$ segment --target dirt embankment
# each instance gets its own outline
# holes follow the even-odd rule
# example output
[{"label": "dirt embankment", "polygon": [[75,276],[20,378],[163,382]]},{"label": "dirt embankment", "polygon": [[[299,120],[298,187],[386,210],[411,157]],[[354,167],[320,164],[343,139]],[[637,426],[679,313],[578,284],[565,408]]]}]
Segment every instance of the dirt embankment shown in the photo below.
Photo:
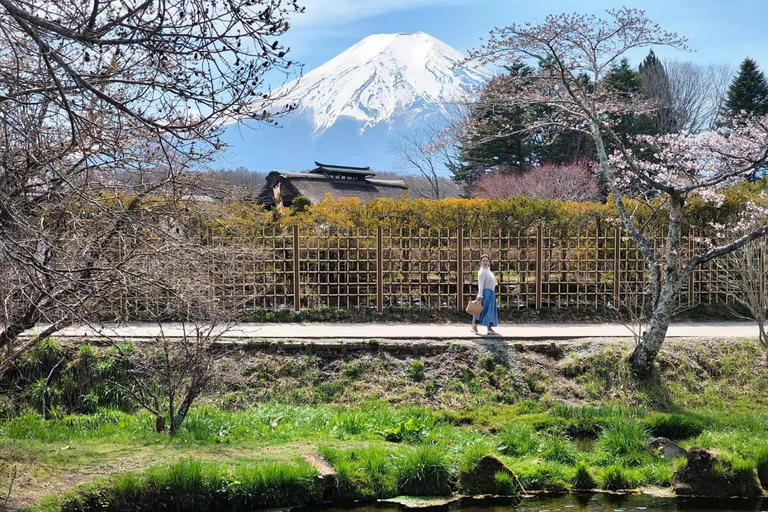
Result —
[{"label": "dirt embankment", "polygon": [[446,341],[326,342],[322,345],[287,341],[223,348],[217,379],[207,398],[226,408],[248,407],[267,400],[313,403],[355,404],[378,399],[399,405],[424,405],[449,408],[535,400],[576,404],[616,402],[628,405],[643,405],[654,408],[690,407],[745,403],[765,403],[768,371],[762,349],[756,342],[708,339],[678,339],[667,341],[658,359],[658,372],[650,381],[638,382],[631,374],[625,360],[633,348],[631,340],[599,338],[565,342],[506,343],[502,340],[464,341]]}]

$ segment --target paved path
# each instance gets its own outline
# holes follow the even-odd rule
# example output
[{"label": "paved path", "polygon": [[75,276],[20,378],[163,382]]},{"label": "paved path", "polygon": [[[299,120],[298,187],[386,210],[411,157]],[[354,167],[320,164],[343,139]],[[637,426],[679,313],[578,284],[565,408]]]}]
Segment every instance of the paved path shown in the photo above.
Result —
[{"label": "paved path", "polygon": [[[455,339],[477,338],[470,331],[469,324],[427,324],[377,323],[359,324],[329,323],[301,323],[265,324],[243,323],[231,328],[222,336],[231,339],[271,338],[290,339]],[[632,337],[631,332],[622,324],[502,324],[497,328],[503,338],[520,339],[560,339],[604,337]],[[670,326],[668,337],[745,338],[758,338],[758,329],[754,323],[744,322],[728,322],[724,323],[677,323]],[[129,338],[155,338],[162,332],[157,324],[143,324],[137,323],[120,326],[105,323],[103,327],[91,326],[70,327],[61,331],[55,336],[62,337],[90,337],[109,336]],[[185,333],[181,324],[163,324],[162,329],[167,337],[181,337]],[[485,333],[485,328],[481,326],[480,331]],[[188,324],[187,333],[192,328]]]}]

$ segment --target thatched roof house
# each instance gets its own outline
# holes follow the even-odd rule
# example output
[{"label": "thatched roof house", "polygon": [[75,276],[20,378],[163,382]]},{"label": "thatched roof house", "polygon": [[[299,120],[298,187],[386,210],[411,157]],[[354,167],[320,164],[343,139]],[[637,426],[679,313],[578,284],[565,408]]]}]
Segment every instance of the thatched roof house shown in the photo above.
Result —
[{"label": "thatched roof house", "polygon": [[399,199],[404,195],[408,188],[403,180],[386,180],[372,179],[376,175],[367,167],[348,167],[322,164],[315,162],[317,167],[309,172],[297,173],[274,171],[267,176],[267,183],[259,195],[258,202],[272,208],[279,201],[285,206],[290,206],[296,196],[305,196],[314,204],[323,200],[328,193],[334,198],[349,197],[358,198],[364,201],[380,198],[392,198]]}]

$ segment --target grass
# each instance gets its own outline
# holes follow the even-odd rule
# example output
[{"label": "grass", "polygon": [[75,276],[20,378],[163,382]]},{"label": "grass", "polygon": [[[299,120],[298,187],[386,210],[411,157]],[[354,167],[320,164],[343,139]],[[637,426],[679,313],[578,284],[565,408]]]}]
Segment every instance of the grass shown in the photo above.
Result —
[{"label": "grass", "polygon": [[503,454],[511,456],[520,456],[534,451],[539,445],[541,441],[540,437],[529,424],[517,425],[513,424],[508,426],[500,433],[499,438],[500,443],[499,450]]},{"label": "grass", "polygon": [[571,482],[574,489],[590,490],[597,487],[597,483],[593,476],[591,471],[586,461],[582,459],[575,467],[575,472]]},{"label": "grass", "polygon": [[425,371],[424,364],[421,360],[416,360],[411,362],[410,367],[410,378],[415,382],[420,382],[424,381],[425,377]]},{"label": "grass", "polygon": [[637,481],[632,477],[634,476],[632,471],[623,467],[615,465],[611,465],[603,469],[600,473],[600,488],[613,491],[633,489],[638,485]]},{"label": "grass", "polygon": [[319,503],[321,497],[315,485],[316,471],[304,461],[298,461],[288,464],[239,465],[229,466],[216,462],[184,459],[173,464],[152,466],[144,473],[130,473],[118,475],[82,486],[58,498],[45,501],[40,508],[65,512],[100,510],[108,512],[154,510],[160,502],[165,504],[164,510],[176,512],[195,512],[209,510],[215,506],[239,512],[262,508],[297,506]]},{"label": "grass", "polygon": [[401,492],[408,495],[418,495],[431,496],[448,495],[452,493],[453,469],[444,447],[433,445],[422,445],[402,453],[396,462],[398,477],[398,487]]},{"label": "grass", "polygon": [[[748,380],[743,367],[753,362],[744,356],[754,349],[737,344],[706,359],[693,350],[697,371],[662,359],[658,379],[643,385],[629,379],[621,352],[610,349],[580,359],[566,352],[561,365],[531,373],[523,364],[511,371],[500,355],[475,355],[449,376],[428,354],[417,360],[372,349],[365,358],[346,358],[329,377],[317,358],[274,357],[288,386],[301,382],[286,401],[271,401],[279,393],[256,397],[237,387],[227,391],[227,410],[220,408],[225,399],[212,398],[191,410],[178,435],[155,434],[153,416],[100,406],[121,400],[105,387],[78,386],[80,376],[98,381],[100,375],[118,375],[121,370],[91,346],[77,349],[65,375],[49,389],[39,386],[38,366],[60,361],[62,346],[48,342],[29,357],[26,401],[31,407],[18,412],[12,406],[0,411],[0,451],[23,470],[38,493],[44,484],[62,485],[73,474],[84,480],[94,473],[136,470],[82,487],[80,497],[68,494],[70,510],[84,510],[105,500],[128,512],[149,489],[163,489],[171,510],[193,510],[225,500],[237,511],[254,506],[254,492],[271,505],[290,495],[316,499],[306,491],[296,457],[320,447],[339,474],[339,499],[371,499],[399,494],[446,494],[455,488],[458,473],[472,469],[483,455],[495,455],[511,468],[525,489],[578,488],[624,489],[647,485],[669,486],[678,462],[659,459],[646,450],[648,436],[667,436],[687,448],[696,445],[718,449],[730,463],[719,468],[726,477],[738,480],[755,469],[764,481],[768,478],[768,409],[758,394],[761,368]],[[555,393],[563,376],[595,401],[589,406],[560,404]],[[378,394],[376,400],[363,398],[366,389],[357,386],[378,375],[403,392]],[[504,472],[493,476],[498,492],[508,492],[518,483]],[[710,397],[716,397],[721,409],[697,410]],[[51,419],[44,420],[40,411],[43,395],[47,404],[60,401],[47,411]],[[594,439],[594,445],[578,451],[573,440]],[[66,414],[66,403],[76,403],[86,414]],[[182,460],[176,465],[161,464],[193,453],[201,460]],[[258,378],[264,389],[273,384],[266,370]],[[261,372],[252,366],[237,369],[245,376]],[[201,491],[190,501],[184,493],[192,487]]]},{"label": "grass", "polygon": [[606,427],[601,431],[596,444],[596,448],[600,455],[602,460],[609,463],[620,461],[623,466],[637,466],[649,458],[648,445],[648,434],[641,422],[620,418],[609,420]]}]

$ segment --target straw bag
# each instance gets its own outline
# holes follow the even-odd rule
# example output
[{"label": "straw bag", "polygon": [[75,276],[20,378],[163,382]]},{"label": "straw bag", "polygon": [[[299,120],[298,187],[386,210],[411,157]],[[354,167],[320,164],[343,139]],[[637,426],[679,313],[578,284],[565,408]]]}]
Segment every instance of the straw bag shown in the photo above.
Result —
[{"label": "straw bag", "polygon": [[470,301],[467,306],[466,308],[466,312],[473,316],[478,316],[482,313],[483,307],[483,305],[479,303],[474,301]]}]

